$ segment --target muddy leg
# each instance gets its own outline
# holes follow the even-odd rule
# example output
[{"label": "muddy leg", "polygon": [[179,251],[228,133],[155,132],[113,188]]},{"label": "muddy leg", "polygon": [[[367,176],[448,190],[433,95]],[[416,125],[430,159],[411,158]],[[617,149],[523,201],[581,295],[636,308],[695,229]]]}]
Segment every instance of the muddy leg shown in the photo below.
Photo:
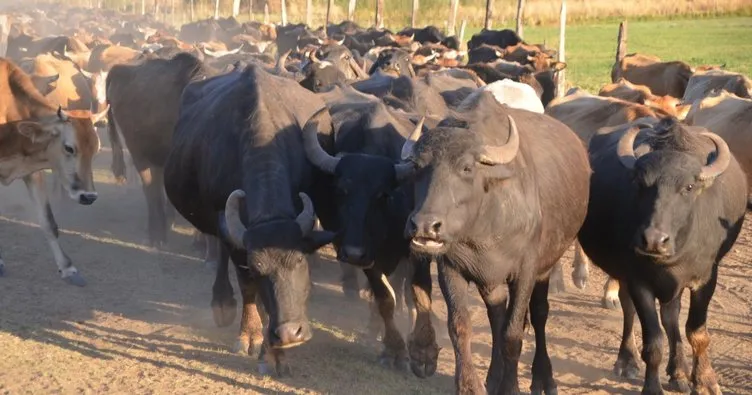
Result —
[{"label": "muddy leg", "polygon": [[492,353],[490,366],[487,374],[486,387],[489,394],[495,394],[500,391],[503,378],[503,362],[502,342],[504,327],[506,319],[506,309],[508,294],[506,284],[489,289],[479,288],[479,291],[485,303],[492,334]]},{"label": "muddy leg", "polygon": [[233,296],[233,290],[229,280],[228,266],[229,262],[229,254],[228,247],[221,243],[220,248],[220,256],[217,267],[215,280],[212,291],[212,298],[211,305],[213,312],[213,316],[215,323],[218,327],[225,327],[230,325],[235,320],[237,303]]},{"label": "muddy leg", "polygon": [[430,272],[431,263],[430,259],[411,258],[411,264],[413,268],[413,275],[411,280],[412,298],[415,309],[415,319],[413,328],[408,341],[408,347],[411,363],[411,369],[415,375],[421,378],[431,376],[435,373],[440,349],[436,342],[436,334],[431,319],[432,295],[432,280]]},{"label": "muddy leg", "polygon": [[167,238],[167,233],[165,211],[164,186],[163,169],[155,167],[147,168],[138,172],[142,182],[142,187],[146,198],[148,211],[148,224],[149,242],[152,247],[159,248],[166,244]]},{"label": "muddy leg", "polygon": [[448,331],[455,353],[455,389],[458,394],[486,394],[485,387],[479,377],[473,364],[471,347],[472,333],[471,315],[468,309],[469,304],[468,295],[468,282],[450,265],[439,262],[438,266],[439,278],[439,283],[447,305],[448,313]]},{"label": "muddy leg", "polygon": [[70,259],[65,252],[61,249],[58,239],[59,232],[58,227],[51,210],[47,195],[44,174],[41,172],[36,172],[23,178],[31,198],[39,220],[40,226],[51,249],[59,272],[64,281],[70,284],[80,286],[84,286],[86,282],[73,265]]},{"label": "muddy leg", "polygon": [[686,362],[681,335],[679,328],[679,315],[681,308],[681,291],[678,296],[673,300],[665,304],[661,304],[660,313],[661,321],[668,339],[670,352],[666,372],[670,376],[669,386],[670,390],[675,392],[690,393],[689,380],[689,370]]},{"label": "muddy leg", "polygon": [[662,333],[655,304],[655,297],[652,291],[641,283],[633,283],[628,284],[630,294],[641,323],[643,338],[642,358],[646,365],[645,381],[643,387],[642,394],[647,395],[652,395],[663,394],[663,392],[660,381],[659,369],[662,358]]},{"label": "muddy leg", "polygon": [[553,376],[551,361],[548,353],[545,332],[545,328],[549,312],[549,305],[547,297],[548,293],[548,281],[535,283],[529,306],[531,321],[533,327],[535,331],[535,354],[532,366],[532,375],[531,394],[536,395],[540,394],[555,395],[558,393],[556,383]]},{"label": "muddy leg", "polygon": [[691,377],[693,389],[693,393],[701,395],[710,394],[714,395],[721,394],[716,375],[712,367],[709,352],[710,338],[706,327],[708,307],[713,296],[717,280],[717,263],[713,270],[711,279],[704,285],[698,289],[691,291],[690,300],[690,308],[685,330],[686,330],[687,337],[693,351],[693,367]]},{"label": "muddy leg", "polygon": [[615,309],[619,306],[620,286],[619,281],[609,277],[607,281],[604,285],[604,293],[602,299],[602,307],[609,309]]},{"label": "muddy leg", "polygon": [[572,280],[575,286],[579,289],[584,289],[587,283],[587,280],[589,276],[589,270],[590,260],[584,252],[579,242],[575,240],[574,249],[574,260],[573,265],[574,269],[572,273]]},{"label": "muddy leg", "polygon": [[503,378],[499,394],[519,394],[518,368],[519,360],[521,354],[525,319],[535,283],[534,273],[531,272],[526,275],[521,275],[513,282],[509,282],[509,301],[503,335],[502,342]]},{"label": "muddy leg", "polygon": [[[256,300],[257,294],[257,285],[255,281],[249,277],[248,269],[239,267],[236,263],[236,273],[243,300],[242,316],[240,329],[233,352],[254,355],[255,351],[260,351],[260,347],[264,340],[263,331],[263,324],[257,308]],[[245,253],[240,251],[239,256],[234,256],[232,260],[240,259],[243,263],[245,260]]]},{"label": "muddy leg", "polygon": [[637,357],[638,355],[633,329],[635,314],[635,308],[626,286],[619,287],[619,294],[616,298],[620,301],[623,313],[623,331],[621,343],[616,362],[614,366],[614,373],[618,376],[634,379],[638,377],[640,370]]},{"label": "muddy leg", "polygon": [[553,266],[550,276],[550,291],[553,294],[566,292],[566,288],[563,277],[564,278],[562,265],[560,261]]},{"label": "muddy leg", "polygon": [[394,319],[395,301],[395,296],[393,288],[390,284],[386,275],[375,269],[366,269],[364,272],[372,289],[375,301],[384,324],[384,335],[382,340],[384,348],[380,357],[380,363],[385,366],[389,366],[401,371],[407,371],[408,359],[407,352],[404,340],[397,327]]}]

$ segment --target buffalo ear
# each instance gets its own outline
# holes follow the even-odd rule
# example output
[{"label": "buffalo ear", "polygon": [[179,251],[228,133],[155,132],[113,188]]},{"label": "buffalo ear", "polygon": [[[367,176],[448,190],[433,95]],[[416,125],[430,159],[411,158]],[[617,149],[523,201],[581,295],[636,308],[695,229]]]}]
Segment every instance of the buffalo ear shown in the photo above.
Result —
[{"label": "buffalo ear", "polygon": [[17,124],[17,129],[20,134],[31,140],[32,144],[42,143],[50,140],[57,134],[46,130],[39,124],[35,122],[27,121],[22,121]]},{"label": "buffalo ear", "polygon": [[313,231],[307,236],[303,240],[302,252],[306,254],[311,254],[315,252],[320,248],[329,243],[336,237],[336,233],[328,231]]}]

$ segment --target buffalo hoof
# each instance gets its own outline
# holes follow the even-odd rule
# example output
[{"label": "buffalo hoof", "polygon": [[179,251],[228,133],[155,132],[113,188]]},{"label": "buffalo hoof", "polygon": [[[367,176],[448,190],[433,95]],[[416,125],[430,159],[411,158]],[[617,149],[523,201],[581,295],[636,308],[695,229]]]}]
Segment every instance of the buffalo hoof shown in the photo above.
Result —
[{"label": "buffalo hoof", "polygon": [[437,368],[438,358],[440,349],[436,343],[435,338],[427,344],[419,344],[413,339],[408,340],[408,347],[411,364],[410,364],[412,372],[419,378],[426,378],[434,375]]},{"label": "buffalo hoof", "polygon": [[265,361],[259,361],[258,366],[258,371],[260,375],[267,376],[271,376],[276,374],[277,377],[291,377],[292,375],[291,369],[289,365],[283,362],[276,363],[275,370],[271,368],[270,364]]},{"label": "buffalo hoof", "polygon": [[620,308],[620,302],[618,296],[618,294],[614,295],[610,293],[607,293],[603,296],[602,301],[602,307],[606,309],[612,310],[616,310]]},{"label": "buffalo hoof", "polygon": [[386,350],[379,356],[379,364],[386,368],[392,368],[400,372],[408,373],[408,366],[409,360],[406,355],[394,355],[390,352]]},{"label": "buffalo hoof", "polygon": [[583,270],[579,267],[575,268],[572,274],[572,280],[575,286],[580,290],[585,289],[589,275],[586,265]]},{"label": "buffalo hoof", "polygon": [[232,296],[223,300],[212,300],[211,305],[215,324],[219,327],[225,327],[230,325],[234,322],[237,312],[237,302]]},{"label": "buffalo hoof", "polygon": [[717,383],[715,379],[711,379],[712,383],[702,384],[699,383],[694,385],[691,392],[692,395],[722,395],[721,388]]},{"label": "buffalo hoof", "polygon": [[63,278],[64,281],[68,284],[83,287],[87,284],[84,278],[77,272],[75,272]]},{"label": "buffalo hoof", "polygon": [[683,377],[679,378],[671,378],[668,383],[668,391],[675,392],[687,394],[691,392],[691,387],[689,382],[687,378]]},{"label": "buffalo hoof", "polygon": [[626,360],[620,359],[615,363],[613,372],[617,376],[622,377],[630,379],[637,379],[640,374],[640,367],[634,359]]},{"label": "buffalo hoof", "polygon": [[127,185],[127,178],[124,176],[117,176],[115,179],[115,183],[122,186],[125,185]]},{"label": "buffalo hoof", "polygon": [[549,293],[551,294],[555,294],[562,293],[566,292],[566,287],[564,282],[563,277],[559,276],[553,277],[555,276],[552,276],[550,281],[549,288]]},{"label": "buffalo hoof", "polygon": [[555,387],[552,387],[548,388],[531,388],[531,395],[558,395],[558,389]]}]

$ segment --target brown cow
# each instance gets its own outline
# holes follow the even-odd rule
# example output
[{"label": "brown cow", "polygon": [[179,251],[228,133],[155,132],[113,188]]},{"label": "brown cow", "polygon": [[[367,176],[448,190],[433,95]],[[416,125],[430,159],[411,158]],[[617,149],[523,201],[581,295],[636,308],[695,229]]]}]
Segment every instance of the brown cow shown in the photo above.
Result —
[{"label": "brown cow", "polygon": [[668,95],[678,98],[683,98],[689,80],[693,73],[692,67],[682,61],[663,62],[658,58],[653,56],[635,53],[627,55],[616,62],[613,67],[611,77],[613,83],[623,78],[635,84],[644,85],[648,87],[653,94],[661,96]]},{"label": "brown cow", "polygon": [[642,104],[655,109],[661,110],[680,119],[684,119],[691,105],[682,105],[679,99],[669,95],[659,96],[653,94],[647,86],[634,84],[622,78],[615,82],[605,86],[599,91],[599,96],[606,97],[613,97],[635,103]]},{"label": "brown cow", "polygon": [[732,93],[721,91],[712,96],[695,102],[687,117],[686,122],[691,125],[702,126],[721,136],[727,143],[735,157],[747,175],[749,188],[752,193],[752,144],[752,100],[745,98],[740,98]]},{"label": "brown cow", "polygon": [[752,98],[752,81],[742,74],[720,70],[710,70],[696,73],[689,79],[687,89],[683,98],[683,102],[689,105],[708,96],[714,91],[724,90],[742,98]]},{"label": "brown cow", "polygon": [[[643,105],[615,98],[595,96],[583,91],[579,91],[553,101],[545,110],[546,114],[555,118],[567,125],[579,136],[586,146],[599,129],[630,123],[642,118],[652,118],[656,119],[667,116],[665,112]],[[604,287],[604,293],[602,299],[603,306],[614,310],[620,303],[618,298],[619,286],[618,281],[609,278]],[[580,244],[575,243],[575,270],[587,270],[580,267],[587,267],[588,259],[582,250]]]},{"label": "brown cow", "polygon": [[[84,205],[91,205],[97,198],[93,181],[92,160],[99,147],[99,139],[93,128],[89,111],[67,113],[42,96],[33,85],[30,77],[9,60],[0,58],[0,127],[0,182],[6,185],[19,178],[24,179],[36,209],[43,231],[52,251],[61,276],[67,283],[83,286],[85,282],[58,243],[58,230],[46,194],[43,169],[51,169],[62,181],[71,198]],[[0,273],[3,264],[0,260]]]}]

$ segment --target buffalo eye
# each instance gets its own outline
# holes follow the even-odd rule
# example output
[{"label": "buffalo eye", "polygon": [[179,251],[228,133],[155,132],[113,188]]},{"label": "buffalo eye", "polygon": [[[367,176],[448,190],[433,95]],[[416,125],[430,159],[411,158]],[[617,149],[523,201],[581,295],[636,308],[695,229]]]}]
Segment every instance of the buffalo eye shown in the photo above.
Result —
[{"label": "buffalo eye", "polygon": [[689,193],[693,191],[695,187],[695,185],[693,184],[689,184],[684,187],[684,191],[685,193]]},{"label": "buffalo eye", "polygon": [[64,144],[64,151],[69,155],[75,155],[76,152],[75,147],[71,146],[66,144],[65,146]]}]

